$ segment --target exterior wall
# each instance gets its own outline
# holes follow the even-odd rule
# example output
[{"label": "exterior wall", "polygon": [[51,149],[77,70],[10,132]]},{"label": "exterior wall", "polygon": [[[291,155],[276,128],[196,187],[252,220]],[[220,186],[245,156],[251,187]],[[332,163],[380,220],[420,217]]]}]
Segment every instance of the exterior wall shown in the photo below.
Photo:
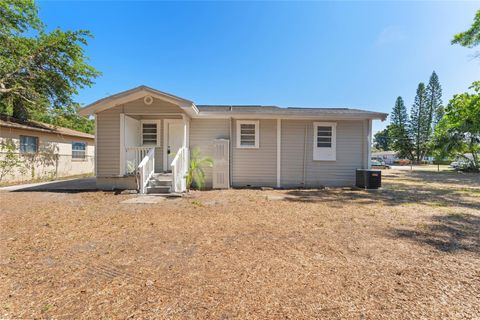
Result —
[{"label": "exterior wall", "polygon": [[[192,119],[190,123],[190,149],[197,147],[200,149],[202,156],[208,156],[213,158],[213,147],[214,139],[224,138],[229,140],[230,132],[230,119]],[[212,188],[212,168],[205,168],[206,180],[206,188]]]},{"label": "exterior wall", "polygon": [[282,120],[281,172],[281,183],[282,187],[302,187],[337,186],[352,186],[355,182],[355,169],[363,167],[366,154],[364,143],[367,138],[364,134],[365,121],[337,121],[337,130],[336,161],[313,161],[313,121],[293,120]]},{"label": "exterior wall", "polygon": [[[22,160],[24,164],[20,166],[2,179],[2,182],[9,182],[26,181],[36,179],[40,179],[61,177],[84,174],[94,174],[94,150],[95,146],[94,139],[75,137],[56,134],[52,134],[38,131],[4,127],[0,127],[0,142],[12,141],[16,147],[15,154]],[[33,136],[38,138],[38,153],[33,155],[23,155],[19,153],[20,135]],[[85,160],[72,159],[72,142],[83,142],[87,144]],[[0,151],[0,157],[5,157],[5,150]]]},{"label": "exterior wall", "polygon": [[[137,114],[133,117],[138,120],[145,119],[153,119],[178,118],[178,114],[184,113],[178,106],[155,98],[151,105],[147,105],[140,99],[108,109],[104,111],[97,113],[97,172],[97,177],[101,178],[108,177],[120,177],[120,113],[127,113]],[[161,137],[155,152],[155,170],[159,172],[163,171],[163,120],[159,128]],[[155,113],[162,113],[163,115],[155,115]],[[173,116],[165,115],[171,112]]]},{"label": "exterior wall", "polygon": [[120,171],[120,118],[121,108],[112,108],[97,114],[96,118],[97,124],[97,133],[96,131],[97,147],[96,153],[97,161],[97,177],[101,177],[118,176]]},{"label": "exterior wall", "polygon": [[277,119],[259,120],[259,149],[236,148],[236,120],[232,121],[231,158],[232,163],[231,166],[232,186],[237,187],[253,186],[251,187],[268,186],[275,187],[277,179]]}]

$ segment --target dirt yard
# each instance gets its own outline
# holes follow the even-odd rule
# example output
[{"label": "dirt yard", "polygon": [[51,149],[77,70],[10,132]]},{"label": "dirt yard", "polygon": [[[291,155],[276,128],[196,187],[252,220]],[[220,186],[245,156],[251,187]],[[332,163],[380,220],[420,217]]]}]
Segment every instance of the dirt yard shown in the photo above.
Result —
[{"label": "dirt yard", "polygon": [[0,192],[0,319],[39,318],[72,319],[162,318],[219,319],[239,318],[260,319],[344,318],[379,319],[480,319],[480,175],[451,173],[417,172],[386,170],[384,174],[384,188],[376,192],[344,189],[263,191],[257,190],[239,190],[196,192],[185,198],[164,201],[154,204],[125,204],[120,202],[135,196],[100,192],[72,193],[17,192]]}]

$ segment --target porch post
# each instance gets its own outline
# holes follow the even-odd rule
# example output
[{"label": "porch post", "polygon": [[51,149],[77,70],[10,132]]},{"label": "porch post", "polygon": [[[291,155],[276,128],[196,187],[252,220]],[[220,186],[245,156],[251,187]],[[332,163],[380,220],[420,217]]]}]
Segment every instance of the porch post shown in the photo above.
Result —
[{"label": "porch post", "polygon": [[124,176],[125,172],[125,117],[124,113],[120,113],[120,143],[119,153],[120,151],[119,160],[119,174],[120,176]]},{"label": "porch post", "polygon": [[182,114],[182,118],[184,126],[184,133],[182,146],[185,147],[189,148],[189,128],[190,122],[188,118],[185,114]]}]

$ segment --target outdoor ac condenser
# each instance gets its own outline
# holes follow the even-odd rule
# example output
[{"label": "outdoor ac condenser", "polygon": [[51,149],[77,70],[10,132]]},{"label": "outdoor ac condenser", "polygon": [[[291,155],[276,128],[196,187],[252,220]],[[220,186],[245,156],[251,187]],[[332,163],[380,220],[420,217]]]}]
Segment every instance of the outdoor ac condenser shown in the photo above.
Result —
[{"label": "outdoor ac condenser", "polygon": [[215,139],[214,142],[213,158],[214,162],[213,165],[213,189],[228,189],[230,185],[229,176],[229,139]]}]

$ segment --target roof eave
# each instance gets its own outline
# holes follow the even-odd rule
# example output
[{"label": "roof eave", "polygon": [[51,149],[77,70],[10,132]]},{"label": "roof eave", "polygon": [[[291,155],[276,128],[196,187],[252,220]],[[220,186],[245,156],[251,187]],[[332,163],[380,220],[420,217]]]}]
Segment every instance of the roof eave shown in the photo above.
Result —
[{"label": "roof eave", "polygon": [[385,121],[388,114],[380,113],[358,114],[297,114],[266,113],[242,113],[220,112],[212,112],[204,113],[200,112],[196,117],[206,119],[210,118],[217,119],[230,118],[253,119],[317,119],[340,120],[378,120]]},{"label": "roof eave", "polygon": [[106,110],[141,98],[148,94],[159,99],[176,104],[190,116],[198,114],[198,109],[192,101],[175,96],[146,86],[139,86],[139,87],[118,93],[105,98],[101,99],[78,110],[78,113],[83,116],[86,116],[98,113]]}]

